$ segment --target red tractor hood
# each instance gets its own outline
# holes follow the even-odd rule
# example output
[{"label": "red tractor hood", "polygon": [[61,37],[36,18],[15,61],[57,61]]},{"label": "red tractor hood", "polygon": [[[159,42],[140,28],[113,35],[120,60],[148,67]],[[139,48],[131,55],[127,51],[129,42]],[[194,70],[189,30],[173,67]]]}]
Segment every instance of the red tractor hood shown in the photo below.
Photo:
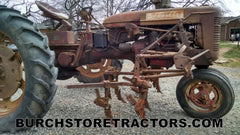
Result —
[{"label": "red tractor hood", "polygon": [[133,23],[137,25],[140,25],[140,21],[141,11],[133,11],[131,12],[127,12],[119,14],[114,15],[109,17],[105,19],[103,23],[105,25],[103,26],[110,27],[124,27],[126,23]]},{"label": "red tractor hood", "polygon": [[[177,8],[161,9],[153,10],[137,11],[127,12],[114,15],[109,17],[105,19],[103,23],[105,27],[109,28],[120,27],[124,27],[126,23],[133,23],[140,26],[157,25],[175,24],[179,21],[177,20],[184,18],[191,13],[195,12],[204,14],[208,13],[219,12],[219,9],[214,7],[204,6],[206,7],[199,7],[181,8]],[[195,22],[193,21],[199,22],[199,20],[195,20],[194,17],[191,19],[191,23]]]}]

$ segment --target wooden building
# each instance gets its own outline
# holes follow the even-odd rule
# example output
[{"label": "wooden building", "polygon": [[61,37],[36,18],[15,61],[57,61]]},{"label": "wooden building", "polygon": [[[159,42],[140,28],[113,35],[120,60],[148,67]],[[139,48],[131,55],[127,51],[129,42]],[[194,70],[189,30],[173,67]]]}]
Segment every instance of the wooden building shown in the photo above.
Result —
[{"label": "wooden building", "polygon": [[238,40],[238,39],[240,35],[240,16],[236,17],[222,17],[221,24],[221,41],[233,41],[231,40],[235,41]]}]

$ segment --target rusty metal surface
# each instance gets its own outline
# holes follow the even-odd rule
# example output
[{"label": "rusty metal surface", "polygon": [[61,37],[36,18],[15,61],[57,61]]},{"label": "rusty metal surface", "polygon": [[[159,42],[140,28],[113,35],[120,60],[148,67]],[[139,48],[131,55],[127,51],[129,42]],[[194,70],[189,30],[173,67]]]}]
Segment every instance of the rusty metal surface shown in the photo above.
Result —
[{"label": "rusty metal surface", "polygon": [[159,83],[159,78],[154,78],[156,79],[152,79],[153,85],[157,90],[157,92],[163,93],[161,91],[161,89]]},{"label": "rusty metal surface", "polygon": [[89,78],[95,78],[102,77],[104,74],[105,70],[107,70],[111,64],[111,60],[107,59],[102,59],[100,63],[90,64],[84,66],[80,66],[75,69],[81,72],[81,76],[82,75]]},{"label": "rusty metal surface", "polygon": [[141,77],[141,78],[146,79],[154,79],[166,77],[170,77],[181,76],[185,74],[184,72],[180,73],[176,73],[166,74],[154,75],[150,75]]},{"label": "rusty metal surface", "polygon": [[89,36],[88,35],[82,34],[77,34],[79,35],[79,39],[77,40],[81,40],[77,43],[79,43],[78,49],[76,50],[76,54],[73,61],[72,60],[71,66],[73,66],[73,67],[77,65],[78,62],[82,56],[84,47],[84,45],[87,39],[85,38]]},{"label": "rusty metal surface", "polygon": [[190,85],[189,86],[186,92],[186,96],[189,105],[190,104],[195,109],[199,111],[200,112],[208,113],[212,112],[216,110],[220,107],[222,100],[222,94],[219,90],[219,88],[210,82],[206,81],[198,81]]},{"label": "rusty metal surface", "polygon": [[[172,24],[176,24],[178,21],[178,19],[184,18],[188,15],[193,12],[214,12],[218,13],[219,11],[219,9],[212,7],[204,6],[206,7],[199,7],[183,8],[179,8],[161,9],[151,10],[139,11],[135,11],[123,13],[111,16],[104,20],[104,25],[107,27],[124,27],[126,23],[134,23],[134,24],[143,26],[150,25],[157,25]],[[193,15],[187,23],[197,23],[201,20],[198,17],[194,16]]]},{"label": "rusty metal surface", "polygon": [[166,11],[168,12],[164,11],[164,12],[162,11],[158,12],[154,12],[146,13],[146,21],[154,21],[158,20],[156,21],[167,20],[173,20],[180,19],[184,18],[184,10],[180,10],[176,11]]},{"label": "rusty metal surface", "polygon": [[128,38],[132,40],[134,40],[135,36],[138,34],[140,34],[140,30],[138,26],[132,23],[129,23],[125,24],[125,29],[127,30],[128,34]]},{"label": "rusty metal surface", "polygon": [[22,71],[19,59],[18,60],[19,53],[15,53],[10,49],[7,46],[3,45],[0,43],[0,80],[0,98],[6,99],[13,95],[17,90],[22,77]]},{"label": "rusty metal surface", "polygon": [[[154,28],[144,27],[138,27],[141,29],[149,30],[154,31],[167,32],[169,31],[165,29],[161,29],[157,28],[159,29]],[[174,33],[179,33],[179,31],[171,31]]]},{"label": "rusty metal surface", "polygon": [[[123,27],[129,22],[124,20],[126,19],[120,19],[129,16],[138,16],[140,13],[140,21],[139,18],[135,18],[135,21],[140,22],[140,26],[164,25],[172,25],[177,24],[180,18],[184,18],[191,14],[191,16],[183,23],[186,24],[202,24],[197,26],[196,42],[199,43],[198,45],[206,49],[209,49],[211,53],[213,61],[217,59],[218,57],[219,50],[220,34],[220,13],[218,8],[210,7],[193,7],[191,8],[182,8],[166,9],[162,9],[147,11],[139,11],[129,12],[112,16],[106,19],[104,22],[105,26],[110,28]],[[201,64],[203,60],[200,60],[199,65],[201,65]],[[172,12],[177,12],[177,14],[172,14]],[[158,17],[160,16],[166,16],[164,17]],[[139,24],[133,23],[137,25]],[[198,62],[195,63],[198,64]],[[197,13],[195,14],[192,13]]]},{"label": "rusty metal surface", "polygon": [[178,24],[175,25],[163,35],[151,44],[147,47],[141,51],[142,54],[146,52],[148,50],[152,48],[152,47],[160,42],[162,42],[160,41],[164,39],[162,38],[164,38],[170,33],[175,30],[178,26]]},{"label": "rusty metal surface", "polygon": [[174,58],[175,67],[179,69],[184,69],[186,65],[190,62],[191,62],[191,61],[190,57],[181,55],[175,55]]},{"label": "rusty metal surface", "polygon": [[[16,110],[16,109],[20,104],[22,100],[24,94],[23,94],[25,90],[25,74],[23,73],[24,69],[24,65],[21,56],[19,52],[15,52],[7,46],[10,45],[14,45],[14,43],[10,37],[5,33],[1,31],[0,32],[0,118],[7,116]],[[21,91],[21,94],[18,93],[18,96],[15,96],[15,99],[11,97],[13,97],[18,91]]]},{"label": "rusty metal surface", "polygon": [[58,63],[63,67],[69,67],[70,65],[73,61],[74,56],[75,54],[71,52],[62,52],[58,55],[57,59],[58,57]]},{"label": "rusty metal surface", "polygon": [[84,84],[78,85],[80,84],[76,85],[68,85],[67,88],[70,89],[79,88],[94,87],[104,87],[108,86],[110,87],[119,86],[123,85],[121,86],[132,86],[132,83],[126,82],[113,82],[103,81],[105,82],[95,83],[90,83]]},{"label": "rusty metal surface", "polygon": [[47,35],[49,39],[49,42],[50,46],[57,46],[59,44],[73,44],[75,43],[74,38],[74,32],[72,31],[55,31],[53,32],[48,32]]},{"label": "rusty metal surface", "polygon": [[133,12],[128,12],[114,15],[105,19],[103,23],[105,27],[125,27],[125,24],[128,23],[132,23],[138,25],[140,24],[140,21],[141,11],[131,11]]}]

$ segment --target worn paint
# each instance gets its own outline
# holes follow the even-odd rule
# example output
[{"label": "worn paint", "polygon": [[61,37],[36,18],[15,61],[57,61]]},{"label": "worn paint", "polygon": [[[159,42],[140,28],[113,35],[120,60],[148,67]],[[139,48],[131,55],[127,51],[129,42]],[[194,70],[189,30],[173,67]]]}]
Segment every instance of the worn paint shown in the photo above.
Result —
[{"label": "worn paint", "polygon": [[158,12],[146,13],[146,20],[149,20],[147,21],[152,20],[150,21],[155,20],[167,20],[176,19],[180,19],[184,18],[184,11],[182,10],[178,10],[180,11],[172,11]]}]

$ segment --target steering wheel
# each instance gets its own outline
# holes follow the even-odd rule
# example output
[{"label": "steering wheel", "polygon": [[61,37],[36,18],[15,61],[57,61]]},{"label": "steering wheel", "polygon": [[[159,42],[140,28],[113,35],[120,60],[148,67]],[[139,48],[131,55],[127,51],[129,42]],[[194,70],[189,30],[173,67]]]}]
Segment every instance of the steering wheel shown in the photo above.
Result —
[{"label": "steering wheel", "polygon": [[87,21],[91,21],[93,18],[97,23],[97,24],[101,26],[102,28],[106,28],[92,15],[93,8],[91,6],[89,7],[83,7],[79,4],[80,0],[65,0],[65,7],[67,10],[71,10],[77,6],[81,9],[79,13],[80,17],[84,20]]}]

